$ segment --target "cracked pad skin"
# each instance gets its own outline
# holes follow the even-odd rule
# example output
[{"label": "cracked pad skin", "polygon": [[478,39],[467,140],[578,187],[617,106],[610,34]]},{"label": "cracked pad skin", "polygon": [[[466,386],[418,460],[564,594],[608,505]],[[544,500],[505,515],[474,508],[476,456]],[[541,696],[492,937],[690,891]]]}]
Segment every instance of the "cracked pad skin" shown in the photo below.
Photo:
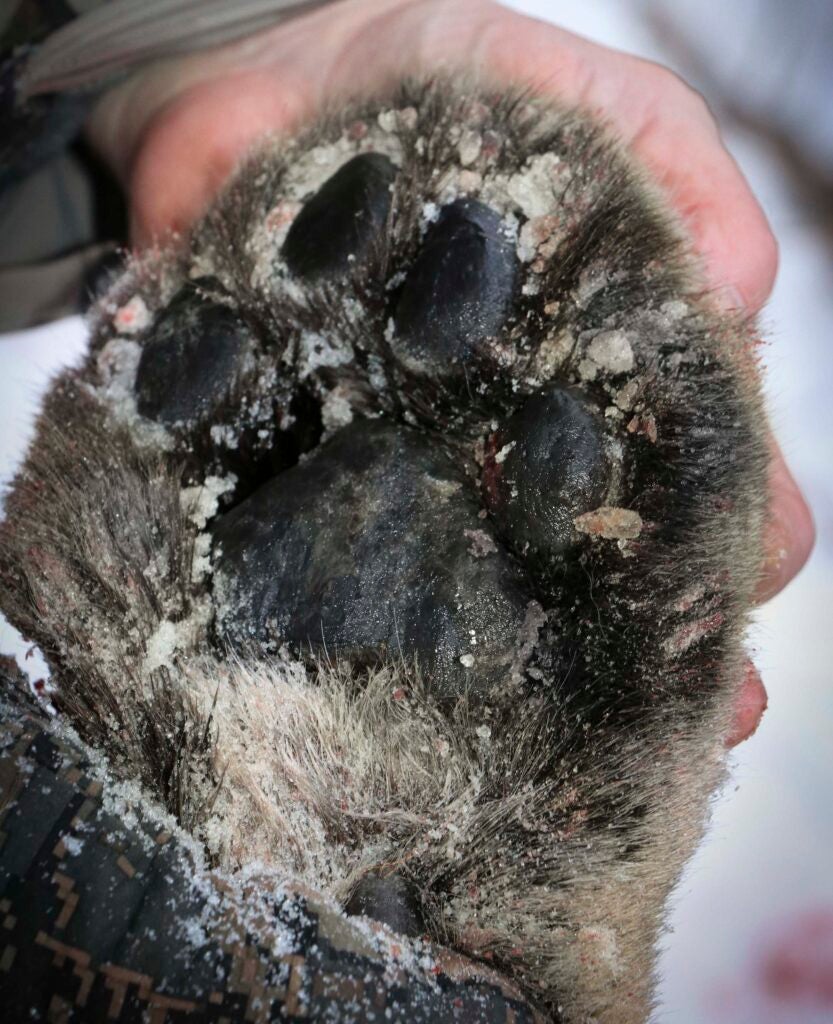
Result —
[{"label": "cracked pad skin", "polygon": [[[757,570],[765,462],[764,423],[756,386],[745,366],[749,328],[709,309],[679,232],[657,196],[606,135],[582,116],[526,97],[498,97],[441,82],[348,110],[254,156],[180,249],[135,263],[99,306],[89,360],[58,380],[47,398],[34,445],[6,505],[0,586],[4,613],[51,657],[63,717],[108,758],[116,777],[136,779],[206,851],[209,863],[234,874],[257,860],[288,885],[319,892],[338,907],[425,930],[391,949],[448,948],[491,965],[545,1019],[644,1021],[650,1008],[652,951],[667,894],[702,827],[708,796],[722,776],[722,744],[740,679],[741,635]],[[235,327],[210,366],[197,361],[182,400],[153,403],[148,353],[173,366],[182,341],[164,334],[185,293],[192,322]]]}]

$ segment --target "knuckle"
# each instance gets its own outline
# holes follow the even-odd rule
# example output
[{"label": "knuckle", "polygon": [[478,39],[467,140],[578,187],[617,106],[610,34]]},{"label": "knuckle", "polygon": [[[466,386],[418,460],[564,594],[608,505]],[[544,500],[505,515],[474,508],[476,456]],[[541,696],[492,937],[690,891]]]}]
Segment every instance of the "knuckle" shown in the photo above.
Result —
[{"label": "knuckle", "polygon": [[456,18],[480,18],[486,15],[495,13],[498,8],[494,0],[428,0],[427,6],[433,8],[434,15],[441,18],[452,16]]}]

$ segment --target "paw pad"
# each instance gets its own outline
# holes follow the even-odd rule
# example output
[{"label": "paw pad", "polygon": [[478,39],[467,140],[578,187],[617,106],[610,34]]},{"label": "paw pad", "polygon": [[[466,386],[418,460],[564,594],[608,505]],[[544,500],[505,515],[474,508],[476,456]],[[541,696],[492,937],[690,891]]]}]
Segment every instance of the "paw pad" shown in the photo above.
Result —
[{"label": "paw pad", "polygon": [[375,153],[364,153],[349,160],[332,175],[305,204],[292,223],[283,246],[283,256],[292,273],[308,280],[349,270],[352,261],[360,260],[372,244],[382,234],[390,210],[392,185],[396,175],[396,168],[386,156]]},{"label": "paw pad", "polygon": [[710,309],[663,205],[602,132],[581,116],[517,96],[489,97],[432,86],[409,88],[396,104],[369,104],[256,153],[180,248],[135,261],[97,306],[91,355],[51,388],[29,460],[9,496],[0,546],[0,593],[14,625],[50,654],[59,685],[55,697],[81,735],[165,802],[226,867],[265,862],[410,935],[428,933],[513,977],[554,1019],[579,1020],[647,1011],[656,921],[721,770],[719,733],[731,695],[758,559],[767,459],[763,411],[745,359],[747,328]]},{"label": "paw pad", "polygon": [[[313,648],[365,663],[387,658],[417,661],[442,697],[469,690],[481,695],[505,679],[514,665],[530,600],[522,572],[494,540],[490,525],[479,518],[477,496],[453,461],[419,431],[390,423],[363,421],[348,425],[296,467],[276,477],[216,522],[215,594],[220,595],[221,630],[240,648],[257,641],[277,650],[284,641],[303,651]],[[472,557],[470,535],[488,538],[489,557]]]},{"label": "paw pad", "polygon": [[[684,267],[657,215],[603,143],[565,118],[490,119],[484,107],[460,107],[446,139],[433,135],[429,160],[421,115],[379,117],[358,133],[348,125],[325,140],[301,141],[287,155],[263,154],[193,234],[186,282],[169,283],[141,344],[135,386],[138,414],[176,430],[175,446],[191,451],[188,473],[233,472],[238,482],[231,503],[212,524],[214,636],[241,649],[325,653],[363,665],[395,658],[418,662],[437,694],[493,696],[550,676],[570,677],[578,663],[636,665],[627,649],[610,646],[617,630],[594,630],[599,615],[613,624],[644,606],[643,645],[661,621],[674,618],[674,603],[658,594],[658,612],[649,614],[637,564],[652,536],[660,551],[692,509],[672,496],[690,434],[740,438],[745,422],[726,415],[707,342],[709,320],[683,286]],[[718,514],[725,483],[702,481],[694,501],[703,516]],[[590,179],[575,152],[580,143],[606,171]],[[656,644],[653,671],[661,672],[665,647]],[[698,406],[693,393],[715,393]]]},{"label": "paw pad", "polygon": [[463,379],[473,363],[483,359],[481,348],[487,340],[499,337],[511,312],[519,271],[519,263],[513,241],[507,237],[507,228],[498,212],[474,199],[458,199],[440,208],[436,220],[429,226],[416,259],[406,273],[393,315],[392,351],[416,374],[451,380]]},{"label": "paw pad", "polygon": [[[143,416],[167,425],[203,421],[217,413],[233,392],[243,362],[253,346],[254,340],[244,321],[226,305],[199,294],[200,281],[184,286],[158,315],[145,340],[138,365],[135,384],[138,410]],[[202,282],[210,288],[212,282]]]},{"label": "paw pad", "polygon": [[565,552],[576,539],[575,519],[602,505],[610,483],[609,457],[605,447],[604,426],[583,400],[568,390],[556,389],[529,397],[488,439],[483,475],[485,503],[501,533],[519,553],[549,560]]},{"label": "paw pad", "polygon": [[530,106],[507,110],[462,102],[431,132],[419,105],[336,127],[257,156],[195,231],[188,251],[158,269],[151,327],[127,343],[141,346],[134,383],[137,414],[170,430],[169,453],[182,453],[191,486],[207,473],[235,476],[202,541],[212,549],[211,598],[213,641],[243,650],[314,652],[365,666],[393,659],[419,663],[434,692],[451,701],[464,691],[486,701],[550,678],[585,691],[616,673],[644,692],[669,669],[667,635],[714,616],[731,599],[721,555],[697,555],[708,583],[701,613],[680,613],[675,548],[706,522],[728,521],[747,485],[737,476],[701,472],[709,460],[752,445],[753,429],[716,339],[728,337],[687,286],[685,257],[639,183],[586,123]]}]

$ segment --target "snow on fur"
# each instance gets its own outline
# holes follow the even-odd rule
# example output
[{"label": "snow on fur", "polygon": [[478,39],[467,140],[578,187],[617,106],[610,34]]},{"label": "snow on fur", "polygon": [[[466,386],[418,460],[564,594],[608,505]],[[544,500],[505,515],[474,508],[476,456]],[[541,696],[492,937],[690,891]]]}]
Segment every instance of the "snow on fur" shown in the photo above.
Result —
[{"label": "snow on fur", "polygon": [[[604,133],[579,114],[551,109],[522,96],[495,97],[442,84],[407,88],[391,100],[333,113],[295,141],[267,146],[241,173],[183,247],[135,262],[96,310],[93,348],[85,365],[58,378],[47,398],[30,453],[10,493],[0,539],[0,602],[9,619],[46,653],[59,689],[54,702],[85,741],[105,755],[116,777],[137,782],[199,840],[213,865],[245,873],[255,861],[343,906],[365,874],[396,874],[413,883],[431,939],[492,963],[554,1020],[644,1021],[651,1005],[653,951],[669,890],[703,829],[709,795],[723,776],[723,743],[739,678],[742,632],[757,571],[766,457],[758,392],[744,365],[748,326],[713,314],[704,298],[678,230],[655,194]],[[358,301],[370,276],[305,291],[280,271],[280,243],[302,197],[362,144],[401,160],[395,221],[366,274],[409,262],[436,204],[473,193],[499,208],[527,269],[522,292],[533,342],[520,336],[510,361],[520,390],[555,379],[596,389],[624,466],[615,488],[635,488],[631,505],[584,524],[592,572],[564,584],[562,625],[590,667],[578,683],[540,661],[528,691],[485,707],[466,700],[440,707],[417,667],[396,658],[367,669],[260,650],[229,652],[217,634],[208,531],[213,517],[246,487],[240,442],[254,460],[281,443],[275,420],[288,409],[294,379],[314,386],[331,431],[356,415],[391,413],[397,386],[371,352],[360,373],[351,359],[360,339],[385,335],[380,303]],[[207,423],[163,428],[140,417],[131,393],[141,335],[119,330],[125,307],[155,316],[185,280],[208,274],[252,327],[259,345],[224,407]],[[435,413],[416,388],[405,411],[416,423]],[[640,530],[613,529],[626,512]]]}]

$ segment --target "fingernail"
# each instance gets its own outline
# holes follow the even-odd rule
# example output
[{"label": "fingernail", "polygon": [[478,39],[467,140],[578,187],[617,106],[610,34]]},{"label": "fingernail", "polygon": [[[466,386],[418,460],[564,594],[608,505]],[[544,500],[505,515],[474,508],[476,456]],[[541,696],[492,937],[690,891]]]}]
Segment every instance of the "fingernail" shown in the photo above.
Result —
[{"label": "fingernail", "polygon": [[756,591],[756,601],[761,604],[776,594],[794,578],[808,559],[814,545],[815,531],[811,513],[802,493],[780,454],[775,451],[770,472],[770,517],[764,529],[764,555],[759,582]]},{"label": "fingernail", "polygon": [[749,307],[739,289],[733,284],[724,284],[714,289],[713,294],[718,307],[728,312],[748,312]]},{"label": "fingernail", "polygon": [[789,533],[779,515],[771,516],[764,529],[764,556],[761,566],[761,572],[755,599],[758,604],[768,600],[782,589],[789,577],[787,569],[790,539]]},{"label": "fingernail", "polygon": [[732,747],[749,738],[756,730],[767,707],[768,699],[765,687],[757,670],[751,661],[746,661],[743,681],[739,689],[736,701],[733,722],[725,742],[726,747]]}]

